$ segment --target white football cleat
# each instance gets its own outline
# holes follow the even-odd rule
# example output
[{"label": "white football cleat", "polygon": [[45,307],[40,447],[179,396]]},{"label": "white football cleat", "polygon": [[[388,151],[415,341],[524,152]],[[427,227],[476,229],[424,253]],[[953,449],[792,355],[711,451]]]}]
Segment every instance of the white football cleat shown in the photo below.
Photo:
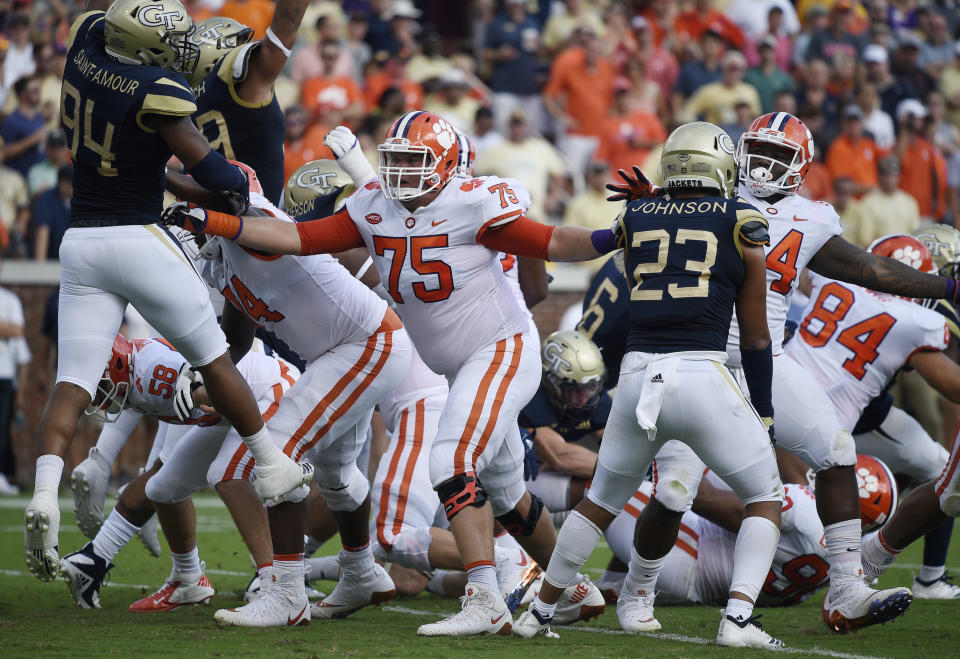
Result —
[{"label": "white football cleat", "polygon": [[941,600],[956,599],[960,598],[960,587],[952,583],[952,578],[945,573],[941,577],[930,582],[923,581],[918,578],[914,578],[911,590],[915,599],[937,599]]},{"label": "white football cleat", "polygon": [[467,583],[465,589],[465,595],[460,598],[462,610],[455,614],[438,622],[421,625],[416,633],[421,636],[467,636],[491,634],[508,635],[512,633],[512,617],[502,596],[492,591],[484,589],[473,583]]},{"label": "white football cleat", "polygon": [[520,616],[513,624],[512,634],[525,638],[532,638],[538,635],[542,635],[547,638],[559,638],[559,635],[551,631],[550,626],[551,619],[545,620],[541,619],[534,609],[531,607]]},{"label": "white football cleat", "polygon": [[250,603],[255,601],[260,598],[262,592],[265,592],[265,584],[268,583],[260,578],[259,572],[255,572],[252,578],[248,584],[242,597],[243,601]]},{"label": "white football cleat", "polygon": [[326,619],[347,617],[352,613],[368,605],[378,606],[392,599],[396,593],[396,587],[391,577],[381,565],[372,562],[372,569],[362,575],[352,574],[346,570],[342,570],[340,579],[332,593],[321,601],[312,605],[311,610],[313,617]]},{"label": "white football cleat", "polygon": [[162,554],[162,547],[159,538],[159,522],[156,514],[153,514],[142,526],[137,534],[142,544],[153,557],[160,557]]},{"label": "white football cleat", "polygon": [[41,491],[35,492],[24,513],[24,543],[25,559],[30,572],[42,581],[52,581],[58,576],[60,561],[58,547],[58,537],[60,514],[56,493]]},{"label": "white football cleat", "polygon": [[747,647],[770,650],[777,650],[785,647],[782,641],[773,637],[763,630],[758,620],[761,616],[757,615],[744,620],[735,619],[731,616],[726,615],[724,610],[717,637],[717,644],[721,646],[734,647]]},{"label": "white football cleat", "polygon": [[213,617],[219,626],[264,627],[309,626],[311,618],[310,604],[305,595],[301,584],[287,583],[293,581],[294,575],[284,575],[281,582],[274,583],[268,588],[260,588],[260,597],[253,602],[239,608],[218,610]]},{"label": "white football cleat", "polygon": [[824,622],[830,630],[839,633],[845,633],[876,624],[887,622],[903,614],[912,602],[913,595],[910,589],[903,587],[881,590],[872,589],[864,581],[864,574],[860,565],[835,565],[830,567],[830,586],[824,597],[822,608],[822,615]]},{"label": "white football cleat", "polygon": [[604,597],[588,576],[579,574],[579,580],[564,590],[558,602],[553,618],[553,624],[562,626],[572,624],[578,621],[586,621],[599,616],[605,611],[606,603]]},{"label": "white football cleat", "polygon": [[[184,606],[191,605],[208,604],[215,593],[214,588],[202,570],[198,577],[188,580],[183,580],[168,578],[164,585],[154,593],[131,604],[128,610],[135,612],[148,612],[169,611]],[[205,569],[205,563],[201,563],[201,570]]]},{"label": "white football cleat", "polygon": [[15,484],[10,482],[7,478],[5,474],[0,473],[0,495],[12,496],[16,496],[20,494],[20,488]]},{"label": "white football cleat", "polygon": [[263,501],[282,500],[285,495],[304,485],[309,485],[313,478],[313,465],[308,462],[297,463],[292,460],[284,453],[277,451],[280,455],[275,461],[257,464],[257,474],[252,486]]},{"label": "white football cleat", "polygon": [[655,592],[649,592],[642,590],[635,592],[624,588],[617,601],[617,615],[621,628],[628,632],[651,632],[660,631],[662,628],[654,613]]},{"label": "white football cleat", "polygon": [[87,458],[75,467],[71,474],[70,481],[70,487],[73,492],[75,506],[74,511],[77,525],[83,534],[89,539],[93,539],[103,523],[105,499],[108,487],[111,466],[95,447],[91,447]]},{"label": "white football cleat", "polygon": [[511,592],[531,564],[532,560],[522,548],[495,545],[495,566],[500,593],[507,594]]}]

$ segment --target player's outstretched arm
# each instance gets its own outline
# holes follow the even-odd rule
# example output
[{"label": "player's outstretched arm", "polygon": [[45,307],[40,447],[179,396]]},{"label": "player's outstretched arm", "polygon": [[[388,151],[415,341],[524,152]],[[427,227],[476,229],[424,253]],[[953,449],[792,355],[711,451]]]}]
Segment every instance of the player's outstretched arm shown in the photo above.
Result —
[{"label": "player's outstretched arm", "polygon": [[291,53],[306,7],[310,4],[310,0],[277,0],[272,21],[264,40],[251,55],[247,76],[238,86],[238,93],[244,101],[255,103],[264,103],[272,99],[274,83],[281,73]]},{"label": "player's outstretched arm", "polygon": [[915,369],[928,384],[945,397],[955,403],[960,403],[960,366],[941,351],[920,351],[914,353],[907,361],[907,365]]},{"label": "player's outstretched arm", "polygon": [[956,281],[921,272],[905,264],[890,258],[869,253],[838,236],[834,236],[825,243],[809,262],[808,267],[813,271],[825,277],[859,285],[877,291],[906,297],[935,299],[944,298],[956,302],[958,296]]},{"label": "player's outstretched arm", "polygon": [[521,216],[507,224],[483,229],[478,233],[477,242],[491,249],[517,255],[552,261],[578,261],[591,260],[617,248],[619,239],[614,231],[605,229],[593,231],[585,228],[572,226],[554,227]]},{"label": "player's outstretched arm", "polygon": [[220,153],[212,150],[206,139],[188,117],[165,117],[150,115],[159,134],[176,157],[180,160],[196,182],[204,188],[221,194],[234,193],[243,199],[235,213],[245,211],[249,198],[249,183],[243,170],[227,161]]}]

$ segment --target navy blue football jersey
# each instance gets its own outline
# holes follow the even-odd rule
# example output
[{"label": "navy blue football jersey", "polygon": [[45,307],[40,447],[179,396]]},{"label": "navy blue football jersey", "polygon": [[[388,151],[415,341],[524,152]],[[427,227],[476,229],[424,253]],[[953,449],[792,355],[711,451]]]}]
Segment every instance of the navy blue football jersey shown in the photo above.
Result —
[{"label": "navy blue football jersey", "polygon": [[285,120],[275,94],[268,103],[250,103],[240,98],[236,87],[246,76],[250,57],[259,42],[236,48],[223,57],[195,89],[197,110],[193,117],[194,121],[212,147],[228,159],[243,162],[255,171],[264,191],[264,196],[278,206],[283,193],[284,179],[284,156]]},{"label": "navy blue football jersey", "polygon": [[603,393],[597,406],[588,414],[573,416],[558,413],[541,385],[527,405],[523,408],[518,417],[519,427],[528,428],[549,427],[554,430],[567,441],[571,442],[576,441],[593,432],[605,428],[612,404],[612,399],[609,393]]},{"label": "navy blue football jersey", "polygon": [[586,293],[583,303],[582,317],[577,326],[577,330],[592,340],[600,349],[606,370],[605,381],[605,389],[610,389],[616,386],[618,380],[621,361],[625,352],[631,324],[629,313],[630,286],[627,281],[624,266],[624,251],[618,250],[606,262],[594,276]]},{"label": "navy blue football jersey", "polygon": [[189,117],[196,109],[194,96],[186,80],[180,75],[156,66],[122,64],[105,52],[104,12],[89,12],[79,16],[70,29],[67,58],[61,93],[61,123],[74,164],[71,222],[95,220],[119,224],[150,224],[159,221],[165,184],[165,166],[172,153],[151,123],[151,116]]},{"label": "navy blue football jersey", "polygon": [[760,230],[760,241],[766,240],[766,221],[757,209],[743,200],[717,197],[641,200],[629,203],[619,218],[623,235],[625,269],[631,291],[629,305],[631,325],[626,350],[656,353],[705,350],[724,352],[737,293],[744,276],[744,269],[740,239],[743,228]]}]

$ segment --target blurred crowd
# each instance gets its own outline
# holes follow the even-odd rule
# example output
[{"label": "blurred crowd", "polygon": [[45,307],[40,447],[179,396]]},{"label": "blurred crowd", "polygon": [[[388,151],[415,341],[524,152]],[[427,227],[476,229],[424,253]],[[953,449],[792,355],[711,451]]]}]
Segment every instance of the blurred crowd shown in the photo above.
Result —
[{"label": "blurred crowd", "polygon": [[[285,166],[287,175],[309,159],[332,156],[321,141],[326,131],[341,123],[354,129],[371,158],[393,119],[404,111],[421,108],[439,113],[472,135],[478,156],[475,172],[520,179],[535,200],[530,215],[544,221],[602,227],[611,221],[603,187],[617,169],[638,164],[655,179],[659,148],[672,127],[699,118],[721,125],[736,140],[753,118],[768,111],[794,112],[814,132],[816,160],[801,194],[835,204],[850,242],[865,245],[881,234],[911,230],[923,222],[957,223],[960,215],[960,8],[955,0],[477,0],[455,3],[439,0],[317,0],[308,8],[298,41],[276,93],[286,117]],[[82,0],[0,0],[0,244],[9,258],[55,259],[69,213],[71,169],[68,149],[58,125],[60,86],[70,22],[82,9]],[[230,16],[254,28],[256,39],[264,34],[274,12],[271,0],[186,0],[196,21],[214,15]]]}]

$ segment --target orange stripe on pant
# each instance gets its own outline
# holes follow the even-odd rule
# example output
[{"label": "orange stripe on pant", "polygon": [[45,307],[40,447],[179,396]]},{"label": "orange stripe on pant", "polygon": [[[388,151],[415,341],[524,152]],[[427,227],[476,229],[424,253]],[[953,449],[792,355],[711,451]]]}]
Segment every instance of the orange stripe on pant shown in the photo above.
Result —
[{"label": "orange stripe on pant", "polygon": [[[956,435],[949,459],[935,485],[935,490],[937,497],[941,496],[952,479],[957,469],[958,463],[960,463],[960,434]],[[960,430],[960,423],[958,423],[958,430]]]},{"label": "orange stripe on pant", "polygon": [[298,462],[304,453],[317,443],[330,429],[334,423],[340,419],[356,402],[362,394],[379,374],[391,353],[392,347],[393,329],[384,333],[384,344],[380,357],[371,370],[341,405],[330,416],[328,420],[314,435],[310,441],[299,449],[295,458]]},{"label": "orange stripe on pant", "polygon": [[498,387],[495,396],[487,422],[480,439],[472,455],[472,465],[474,472],[476,463],[485,448],[496,427],[499,413],[505,398],[505,394],[518,369],[523,346],[522,334],[516,334],[513,338],[513,352],[509,366]]},{"label": "orange stripe on pant", "polygon": [[403,474],[397,501],[397,510],[393,522],[393,535],[399,534],[401,530],[413,475],[423,442],[425,409],[425,399],[421,399],[416,402],[413,443]]},{"label": "orange stripe on pant", "polygon": [[467,423],[459,441],[455,454],[454,465],[454,472],[458,474],[472,471],[472,464],[469,469],[466,464],[466,454],[481,414],[492,380],[502,364],[506,348],[506,339],[497,342],[495,354],[493,359],[482,379],[473,403]]},{"label": "orange stripe on pant", "polygon": [[390,491],[404,448],[408,415],[408,408],[402,411],[400,418],[397,446],[391,459],[385,479],[382,485],[380,500],[380,508],[378,512],[376,521],[378,541],[385,550],[389,550],[392,544],[385,536],[383,532],[385,528],[387,514],[390,503]]},{"label": "orange stripe on pant", "polygon": [[[241,461],[248,452],[246,445],[241,443],[233,455],[220,481],[221,482],[238,478],[236,474]],[[273,384],[272,391],[274,396],[274,400],[263,414],[262,418],[265,423],[274,415],[279,407],[279,403],[285,391],[282,383],[277,383]],[[294,380],[288,375],[289,370],[281,361],[281,376],[292,385]],[[252,460],[243,470],[241,477],[247,479],[253,467]]]}]

